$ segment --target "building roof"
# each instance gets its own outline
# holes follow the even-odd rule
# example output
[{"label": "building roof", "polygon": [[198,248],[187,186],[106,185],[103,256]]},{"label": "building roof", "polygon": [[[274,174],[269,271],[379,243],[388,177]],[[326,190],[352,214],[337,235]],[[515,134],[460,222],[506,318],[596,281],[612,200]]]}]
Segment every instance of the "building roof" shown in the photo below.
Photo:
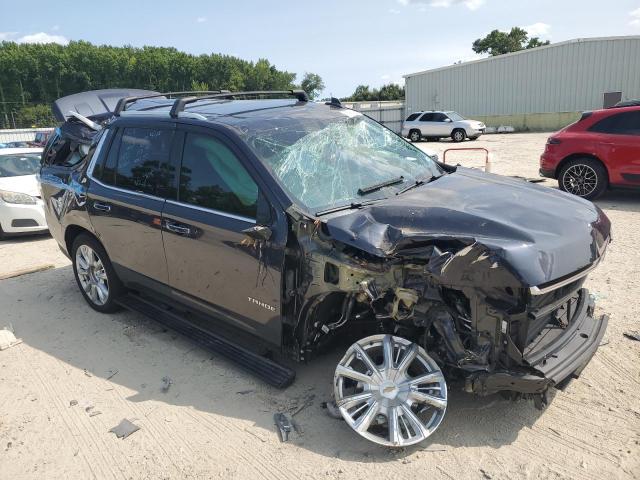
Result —
[{"label": "building roof", "polygon": [[531,49],[526,49],[501,55],[488,57],[452,65],[445,66],[421,71],[404,75],[403,78],[407,78],[433,72],[449,69],[453,69],[463,67],[472,64],[495,61],[509,57],[534,53],[542,50],[556,48],[571,44],[608,41],[633,40],[640,40],[640,35],[635,36],[617,36],[605,37],[579,38],[551,44]]}]

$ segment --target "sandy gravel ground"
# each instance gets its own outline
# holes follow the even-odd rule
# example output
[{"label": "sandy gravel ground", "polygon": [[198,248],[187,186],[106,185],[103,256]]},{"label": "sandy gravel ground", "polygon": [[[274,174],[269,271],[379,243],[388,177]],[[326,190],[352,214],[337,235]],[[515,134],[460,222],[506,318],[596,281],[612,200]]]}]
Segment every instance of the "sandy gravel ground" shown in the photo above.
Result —
[{"label": "sandy gravel ground", "polygon": [[[244,478],[259,479],[340,478],[526,479],[539,478],[622,479],[640,478],[640,343],[623,338],[623,331],[640,328],[640,257],[637,250],[640,228],[640,194],[613,193],[598,201],[614,223],[614,241],[603,264],[591,276],[587,284],[597,298],[597,312],[612,316],[601,347],[582,375],[563,392],[558,392],[547,410],[539,413],[530,402],[513,403],[498,397],[478,398],[452,390],[446,418],[437,432],[421,446],[397,451],[379,447],[359,438],[343,422],[329,418],[319,404],[329,398],[333,366],[342,353],[338,351],[297,368],[297,383],[283,392],[257,382],[230,363],[195,346],[190,341],[141,316],[126,311],[109,316],[97,314],[86,305],[76,287],[71,268],[51,238],[0,241],[0,274],[52,262],[58,268],[0,281],[0,326],[11,324],[24,343],[0,352],[0,479],[45,478]],[[537,159],[547,136],[539,133],[487,137],[463,146],[486,146],[493,152],[493,172],[536,177]],[[278,410],[293,412],[307,404],[295,417],[305,431],[287,443],[279,443],[271,417]],[[107,432],[126,417],[142,428],[123,441]],[[444,142],[420,144],[441,151],[454,145]],[[162,387],[165,375],[173,380],[167,392]]]}]

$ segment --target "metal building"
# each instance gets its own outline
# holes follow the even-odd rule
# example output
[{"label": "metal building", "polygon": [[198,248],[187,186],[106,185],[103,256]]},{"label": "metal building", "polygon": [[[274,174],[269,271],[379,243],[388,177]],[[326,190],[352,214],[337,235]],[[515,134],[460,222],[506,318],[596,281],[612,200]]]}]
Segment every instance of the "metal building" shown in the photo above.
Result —
[{"label": "metal building", "polygon": [[510,125],[522,130],[553,130],[572,122],[582,111],[600,108],[617,100],[640,99],[640,36],[576,39],[546,46],[405,75],[406,99],[406,112],[425,110],[454,110],[466,116],[483,121],[489,126]]}]

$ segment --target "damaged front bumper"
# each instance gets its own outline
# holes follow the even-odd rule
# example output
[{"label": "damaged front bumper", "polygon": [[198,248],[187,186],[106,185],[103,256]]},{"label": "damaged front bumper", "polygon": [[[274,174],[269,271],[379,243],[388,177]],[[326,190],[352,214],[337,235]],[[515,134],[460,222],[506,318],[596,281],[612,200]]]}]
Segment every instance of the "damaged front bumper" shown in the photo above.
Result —
[{"label": "damaged front bumper", "polygon": [[570,324],[563,330],[556,327],[548,327],[542,330],[530,347],[524,351],[522,365],[513,370],[486,372],[471,375],[466,379],[465,388],[466,392],[487,395],[503,391],[511,391],[526,394],[543,394],[551,387],[559,387],[573,378],[577,378],[584,368],[594,355],[600,344],[608,323],[608,315],[594,317],[594,301],[586,289],[582,289],[576,311]]}]

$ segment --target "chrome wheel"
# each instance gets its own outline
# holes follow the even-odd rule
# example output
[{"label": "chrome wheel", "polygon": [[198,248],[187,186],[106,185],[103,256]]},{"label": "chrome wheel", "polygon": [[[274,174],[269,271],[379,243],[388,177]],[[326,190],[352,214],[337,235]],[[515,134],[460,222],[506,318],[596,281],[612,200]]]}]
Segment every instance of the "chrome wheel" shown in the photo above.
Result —
[{"label": "chrome wheel", "polygon": [[596,171],[591,166],[583,164],[575,164],[566,169],[562,178],[562,185],[564,190],[578,196],[587,196],[594,192],[598,184],[598,179]]},{"label": "chrome wheel", "polygon": [[459,130],[458,130],[453,133],[453,140],[456,142],[461,142],[465,139],[465,135],[463,131]]},{"label": "chrome wheel", "polygon": [[337,406],[348,425],[364,438],[382,445],[401,447],[415,444],[425,439],[435,431],[443,419],[447,404],[447,386],[441,370],[422,348],[406,339],[389,335],[376,335],[359,340],[349,348],[336,368],[334,379],[334,393]]},{"label": "chrome wheel", "polygon": [[76,269],[80,284],[89,299],[96,305],[103,305],[107,302],[109,295],[109,287],[107,274],[103,262],[94,250],[87,245],[82,245],[78,246],[75,257]]},{"label": "chrome wheel", "polygon": [[418,142],[421,138],[421,134],[417,131],[412,131],[410,134],[410,140],[413,142]]}]

